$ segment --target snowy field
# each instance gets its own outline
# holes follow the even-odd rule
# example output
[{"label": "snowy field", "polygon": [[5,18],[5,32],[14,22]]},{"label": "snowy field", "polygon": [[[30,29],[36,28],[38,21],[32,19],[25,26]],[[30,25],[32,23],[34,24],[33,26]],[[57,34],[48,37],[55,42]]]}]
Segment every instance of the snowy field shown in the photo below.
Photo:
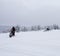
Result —
[{"label": "snowy field", "polygon": [[33,32],[35,31],[29,32],[24,32],[16,33],[16,36],[12,38],[9,38],[8,34],[9,36],[9,33],[6,33],[0,34],[0,56],[60,56],[60,30],[56,30],[54,31],[55,30],[47,32],[39,31]]}]

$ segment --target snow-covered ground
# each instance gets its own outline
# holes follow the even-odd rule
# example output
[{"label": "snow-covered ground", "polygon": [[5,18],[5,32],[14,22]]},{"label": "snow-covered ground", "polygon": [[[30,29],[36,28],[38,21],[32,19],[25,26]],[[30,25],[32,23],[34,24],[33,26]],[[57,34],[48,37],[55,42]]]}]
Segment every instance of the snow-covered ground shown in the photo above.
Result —
[{"label": "snow-covered ground", "polygon": [[11,38],[9,38],[8,34],[9,36],[9,33],[5,34],[7,33],[3,34],[0,34],[0,56],[60,56],[60,30],[54,30],[56,31],[52,31],[46,32],[40,31],[32,32],[34,31],[30,32],[24,32],[16,33],[16,36]]}]

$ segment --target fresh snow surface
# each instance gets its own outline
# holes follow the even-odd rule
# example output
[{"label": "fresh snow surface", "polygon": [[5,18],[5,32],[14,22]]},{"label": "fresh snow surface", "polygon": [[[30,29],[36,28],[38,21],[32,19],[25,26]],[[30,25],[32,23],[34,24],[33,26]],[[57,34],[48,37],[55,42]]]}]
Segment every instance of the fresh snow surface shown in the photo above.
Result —
[{"label": "fresh snow surface", "polygon": [[45,32],[41,31],[38,31],[34,32],[36,31],[28,32],[24,32],[16,33],[16,36],[11,38],[9,38],[9,33],[6,33],[0,34],[0,56],[60,56],[60,30],[54,30],[56,31],[52,30],[54,31],[49,31]]}]

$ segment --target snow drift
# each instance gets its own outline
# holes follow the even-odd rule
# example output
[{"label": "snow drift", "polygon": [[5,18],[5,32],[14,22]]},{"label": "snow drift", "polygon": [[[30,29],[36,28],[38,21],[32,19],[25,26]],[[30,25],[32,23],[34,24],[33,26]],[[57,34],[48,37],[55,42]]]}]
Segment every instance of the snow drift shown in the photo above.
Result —
[{"label": "snow drift", "polygon": [[16,33],[16,36],[11,38],[9,38],[9,33],[1,34],[0,35],[0,56],[60,56],[60,30],[56,30],[54,31],[45,32],[41,31],[32,32],[34,31],[30,32],[24,32]]}]

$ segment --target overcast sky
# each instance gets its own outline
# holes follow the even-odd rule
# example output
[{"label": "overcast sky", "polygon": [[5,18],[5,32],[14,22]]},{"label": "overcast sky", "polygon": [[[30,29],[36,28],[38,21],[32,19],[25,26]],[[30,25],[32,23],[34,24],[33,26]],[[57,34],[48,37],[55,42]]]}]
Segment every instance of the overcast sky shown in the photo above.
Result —
[{"label": "overcast sky", "polygon": [[0,0],[0,25],[49,25],[56,24],[60,24],[60,0]]}]

